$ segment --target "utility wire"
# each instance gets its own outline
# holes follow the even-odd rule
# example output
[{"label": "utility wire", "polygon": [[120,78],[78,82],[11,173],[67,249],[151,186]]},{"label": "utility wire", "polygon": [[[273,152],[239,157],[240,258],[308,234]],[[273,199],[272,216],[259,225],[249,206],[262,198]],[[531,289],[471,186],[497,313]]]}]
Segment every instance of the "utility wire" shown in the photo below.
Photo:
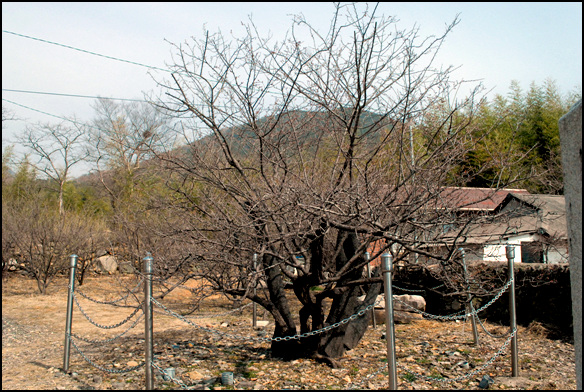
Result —
[{"label": "utility wire", "polygon": [[50,95],[57,96],[76,97],[81,98],[104,99],[117,100],[126,101],[145,102],[149,102],[144,100],[139,99],[119,98],[108,97],[92,96],[85,95],[69,94],[62,93],[46,92],[32,91],[26,90],[4,89],[3,87],[2,91],[13,92],[23,93],[36,94]]},{"label": "utility wire", "polygon": [[5,30],[2,30],[3,33],[11,34],[17,36],[34,40],[46,43],[63,47],[74,50],[93,55],[110,59],[127,63],[144,67],[151,69],[154,69],[166,72],[172,72],[169,70],[147,65],[135,62],[114,57],[105,55],[82,49],[76,48],[71,46],[58,43],[42,39],[21,34]]},{"label": "utility wire", "polygon": [[20,104],[10,100],[3,98],[2,99],[2,100],[7,102],[21,107],[27,109],[43,114],[63,120],[79,125],[86,126],[91,127],[89,128],[99,129],[91,125],[83,123],[64,117],[56,115],[36,109],[25,105]]}]

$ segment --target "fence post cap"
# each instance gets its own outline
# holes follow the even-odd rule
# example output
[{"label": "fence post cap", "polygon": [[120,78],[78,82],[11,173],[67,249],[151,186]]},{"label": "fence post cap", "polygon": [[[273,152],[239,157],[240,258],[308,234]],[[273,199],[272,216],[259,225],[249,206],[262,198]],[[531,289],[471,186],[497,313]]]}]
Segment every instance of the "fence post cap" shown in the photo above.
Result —
[{"label": "fence post cap", "polygon": [[152,264],[153,258],[150,252],[147,252],[147,253],[143,260],[144,262],[144,273],[152,273]]}]

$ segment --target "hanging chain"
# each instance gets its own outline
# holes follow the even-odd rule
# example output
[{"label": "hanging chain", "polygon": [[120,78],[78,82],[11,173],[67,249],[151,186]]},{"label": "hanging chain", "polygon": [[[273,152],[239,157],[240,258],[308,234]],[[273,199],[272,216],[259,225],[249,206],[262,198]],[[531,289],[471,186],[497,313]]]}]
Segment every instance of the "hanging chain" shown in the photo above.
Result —
[{"label": "hanging chain", "polygon": [[466,314],[466,310],[452,314],[443,316],[430,314],[420,310],[404,302],[397,298],[395,298],[396,301],[411,309],[415,312],[419,313],[431,319],[444,320],[456,320],[465,319],[470,316],[476,315],[480,312],[487,308],[500,298],[501,295],[506,291],[513,281],[511,278],[502,288],[498,294],[486,304],[480,308],[467,313]]},{"label": "hanging chain", "polygon": [[475,375],[483,370],[504,353],[505,350],[515,335],[518,329],[514,328],[507,340],[503,344],[501,348],[484,364],[470,372],[464,375],[451,379],[440,378],[428,376],[409,370],[401,365],[397,364],[397,367],[404,371],[422,379],[433,382],[445,383],[456,382],[464,380],[469,378]]},{"label": "hanging chain", "polygon": [[500,339],[505,338],[506,334],[502,335],[495,335],[488,331],[483,323],[477,315],[476,320],[477,318],[481,327],[487,335],[491,336],[493,338]]},{"label": "hanging chain", "polygon": [[[203,327],[192,322],[185,317],[169,309],[151,296],[150,301],[159,306],[166,313],[200,330],[230,338],[260,342],[287,341],[309,337],[329,331],[365,315],[377,305],[377,301],[352,315],[338,322],[318,330],[292,336],[278,337],[273,338],[236,335]],[[69,334],[71,343],[84,360],[92,366],[105,372],[118,374],[130,372],[141,368],[145,363],[126,369],[108,369],[96,364],[85,355],[74,342],[73,338],[90,343],[102,344],[116,340],[135,327],[144,315],[143,311],[129,328],[115,337],[100,341],[83,338],[71,333]],[[434,382],[446,383],[464,380],[473,376],[483,370],[503,354],[506,348],[518,331],[515,327],[501,347],[486,363],[467,374],[451,379],[444,379],[423,375],[409,370],[398,364],[398,368],[419,378]],[[475,315],[478,319],[478,313],[493,304],[506,291],[513,281],[511,278],[502,288],[497,295],[484,306],[476,310],[471,307],[472,312],[463,314],[464,311],[445,316],[434,315],[421,311],[397,298],[396,300],[412,310],[429,318],[444,320],[452,320],[465,319],[469,316]],[[111,329],[121,326],[130,320],[138,311],[142,310],[143,302],[124,320],[114,325],[108,326],[101,325],[91,319],[84,311],[79,303],[74,291],[70,288],[74,300],[82,314],[95,326],[105,329]],[[127,295],[114,301],[100,301],[91,298],[79,291],[81,296],[95,303],[112,305],[126,299],[131,294],[143,283],[143,278],[135,288],[129,291]],[[388,365],[384,364],[381,368],[366,377],[358,383],[350,384],[350,390],[365,383],[385,370]],[[152,361],[151,365],[182,388],[189,389],[187,385],[179,379],[169,375]],[[208,315],[198,315],[190,318],[200,318],[221,316],[240,311],[253,303],[250,303],[239,308],[220,314]],[[505,336],[496,336],[488,332],[479,317],[479,322],[484,331],[490,336],[501,339]],[[411,292],[422,292],[425,290],[417,290],[405,289],[393,286],[398,289]]]},{"label": "hanging chain", "polygon": [[118,323],[114,325],[108,326],[102,325],[92,320],[84,311],[79,303],[75,294],[75,292],[72,292],[73,298],[77,306],[81,312],[89,322],[98,327],[104,329],[113,329],[118,327],[124,324],[130,320],[138,311],[142,310],[142,306],[143,302],[137,306],[133,312],[125,319]]},{"label": "hanging chain", "polygon": [[160,307],[167,313],[200,330],[211,333],[230,338],[244,340],[249,340],[263,342],[270,342],[274,341],[278,342],[283,341],[288,341],[313,336],[330,330],[338,327],[358,318],[363,316],[377,304],[375,303],[370,305],[345,319],[331,325],[318,330],[292,336],[278,337],[273,338],[269,337],[256,337],[237,335],[227,333],[203,327],[194,323],[182,316],[167,308],[155,299],[151,298],[152,302]]},{"label": "hanging chain", "polygon": [[[79,293],[82,297],[92,302],[100,304],[113,305],[124,300],[137,291],[143,283],[144,279],[143,276],[142,278],[135,287],[122,297],[116,300],[110,301],[102,301],[94,299],[88,296],[81,291],[77,288],[76,287],[75,292]],[[71,289],[70,287],[69,285],[69,289]]]},{"label": "hanging chain", "polygon": [[153,367],[157,369],[163,376],[163,377],[167,377],[169,378],[183,389],[190,389],[190,387],[186,385],[183,381],[168,374],[160,367],[153,360],[151,363]]},{"label": "hanging chain", "polygon": [[392,284],[392,288],[400,290],[406,292],[419,293],[423,293],[427,290],[424,289],[420,290],[408,289],[402,288],[398,286]]},{"label": "hanging chain", "polygon": [[[96,368],[105,372],[116,374],[125,373],[137,370],[138,369],[145,365],[145,362],[142,363],[136,366],[126,369],[108,369],[101,366],[95,363],[88,358],[79,348],[75,343],[73,339],[69,339],[76,351],[82,356],[82,358],[92,366]],[[73,337],[72,333],[70,336]]]},{"label": "hanging chain", "polygon": [[124,335],[130,330],[135,327],[142,318],[144,315],[143,311],[138,318],[133,322],[131,326],[120,334],[111,338],[109,338],[105,340],[93,340],[75,335],[74,333],[71,333],[71,337],[72,336],[77,339],[88,343],[100,344],[107,343],[111,342],[119,338]]},{"label": "hanging chain", "polygon": [[222,313],[210,314],[199,314],[191,316],[189,314],[188,318],[193,319],[209,318],[214,317],[220,317],[224,316],[241,311],[246,308],[253,304],[253,302],[251,302],[238,308],[227,311]]}]

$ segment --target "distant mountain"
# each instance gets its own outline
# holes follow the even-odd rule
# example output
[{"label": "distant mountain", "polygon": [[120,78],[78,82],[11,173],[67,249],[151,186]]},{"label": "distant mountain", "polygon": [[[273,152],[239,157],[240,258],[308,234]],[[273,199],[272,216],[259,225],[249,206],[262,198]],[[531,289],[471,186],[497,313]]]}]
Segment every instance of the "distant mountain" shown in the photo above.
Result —
[{"label": "distant mountain", "polygon": [[[296,110],[275,115],[262,117],[253,124],[246,124],[232,127],[222,131],[227,144],[235,156],[245,157],[259,142],[258,134],[262,136],[267,145],[263,146],[265,155],[275,153],[278,149],[285,150],[286,146],[292,146],[309,151],[321,142],[335,134],[344,136],[344,130],[349,124],[353,124],[352,113],[348,110],[332,114],[323,112]],[[382,115],[366,111],[361,113],[356,138],[365,138],[372,143],[378,142],[383,130],[396,124],[394,120]],[[209,134],[197,140],[189,145],[178,147],[166,153],[175,157],[188,156],[191,148],[203,150],[210,144],[218,143],[215,137],[209,130]],[[94,185],[101,182],[99,173],[93,172],[81,176],[75,179],[79,184]],[[113,175],[108,169],[102,172],[105,181],[111,181]],[[152,163],[146,160],[141,163],[142,168]]]}]

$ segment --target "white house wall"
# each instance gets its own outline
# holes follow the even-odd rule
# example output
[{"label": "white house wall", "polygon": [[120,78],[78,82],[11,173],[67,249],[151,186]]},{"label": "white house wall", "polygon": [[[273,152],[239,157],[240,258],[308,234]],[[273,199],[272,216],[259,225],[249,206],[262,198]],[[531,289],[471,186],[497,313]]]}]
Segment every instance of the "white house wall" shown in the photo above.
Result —
[{"label": "white house wall", "polygon": [[556,246],[552,247],[548,246],[544,246],[544,256],[548,264],[567,263],[569,262],[567,244],[563,244]]},{"label": "white house wall", "polygon": [[[528,234],[510,238],[504,243],[500,242],[491,244],[485,244],[483,247],[483,261],[498,261],[507,262],[506,253],[506,249],[507,245],[516,245],[514,262],[522,262],[521,251],[521,243],[539,241],[541,240],[537,234]],[[567,244],[552,247],[548,246],[544,246],[544,262],[548,264],[567,263],[568,257]]]},{"label": "white house wall", "polygon": [[531,242],[537,239],[535,235],[531,234],[527,234],[509,238],[506,242],[502,243],[502,242],[491,244],[485,244],[483,248],[483,261],[498,261],[507,262],[506,253],[506,247],[509,245],[515,245],[515,253],[514,262],[522,262],[521,255],[521,242]]}]

